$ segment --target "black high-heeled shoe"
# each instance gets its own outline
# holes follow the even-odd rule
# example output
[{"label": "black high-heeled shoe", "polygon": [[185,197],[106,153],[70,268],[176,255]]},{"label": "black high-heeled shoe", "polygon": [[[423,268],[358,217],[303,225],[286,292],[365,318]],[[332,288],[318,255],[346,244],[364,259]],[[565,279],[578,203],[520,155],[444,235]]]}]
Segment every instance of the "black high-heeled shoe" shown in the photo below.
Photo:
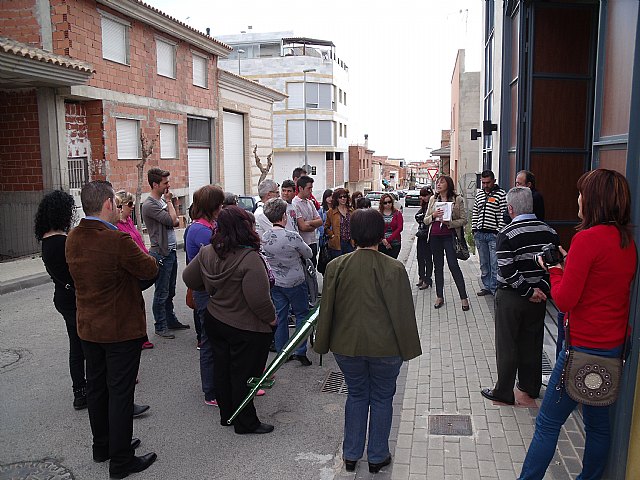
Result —
[{"label": "black high-heeled shoe", "polygon": [[378,473],[381,469],[382,468],[390,464],[392,460],[391,454],[387,459],[380,463],[373,463],[369,462],[369,472],[372,473]]},{"label": "black high-heeled shoe", "polygon": [[350,472],[354,472],[356,467],[357,461],[350,460],[346,460],[345,458],[344,462],[346,471]]},{"label": "black high-heeled shoe", "polygon": [[467,305],[462,304],[462,310],[465,311],[469,311],[470,309],[470,307],[468,299],[466,299],[467,303]]},{"label": "black high-heeled shoe", "polygon": [[439,299],[442,300],[434,304],[434,309],[438,309],[442,307],[445,304],[444,299]]}]

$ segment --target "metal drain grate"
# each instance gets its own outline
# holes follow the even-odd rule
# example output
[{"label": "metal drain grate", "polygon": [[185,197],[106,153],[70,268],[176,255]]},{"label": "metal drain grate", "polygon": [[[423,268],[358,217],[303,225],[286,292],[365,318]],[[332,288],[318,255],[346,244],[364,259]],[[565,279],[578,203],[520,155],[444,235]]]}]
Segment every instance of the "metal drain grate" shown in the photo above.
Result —
[{"label": "metal drain grate", "polygon": [[467,415],[429,415],[429,434],[434,435],[470,436],[472,435],[471,417]]},{"label": "metal drain grate", "polygon": [[542,353],[542,375],[551,375],[553,368],[550,359],[548,355],[544,350]]},{"label": "metal drain grate", "polygon": [[348,389],[342,373],[343,372],[330,372],[322,385],[321,392],[325,393],[329,393],[348,394]]}]

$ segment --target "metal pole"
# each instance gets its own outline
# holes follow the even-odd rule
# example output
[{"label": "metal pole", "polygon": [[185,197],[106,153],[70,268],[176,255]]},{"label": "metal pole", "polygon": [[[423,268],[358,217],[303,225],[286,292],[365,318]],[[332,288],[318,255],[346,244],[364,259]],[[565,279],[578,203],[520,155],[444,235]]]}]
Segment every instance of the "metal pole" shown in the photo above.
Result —
[{"label": "metal pole", "polygon": [[308,162],[308,156],[307,133],[307,113],[306,90],[306,74],[310,72],[315,72],[315,69],[304,69],[303,72],[303,91],[304,113],[304,127],[303,131],[304,135],[304,168],[307,174],[311,174]]},{"label": "metal pole", "polygon": [[241,75],[241,54],[243,54],[246,52],[242,49],[239,49],[238,52],[238,75]]}]

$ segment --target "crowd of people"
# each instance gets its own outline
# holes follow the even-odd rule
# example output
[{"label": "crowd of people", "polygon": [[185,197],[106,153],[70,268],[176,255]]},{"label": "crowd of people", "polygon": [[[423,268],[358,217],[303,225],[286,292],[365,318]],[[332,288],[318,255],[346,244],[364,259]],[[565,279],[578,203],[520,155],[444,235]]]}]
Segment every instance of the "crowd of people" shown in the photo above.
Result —
[{"label": "crowd of people", "polygon": [[[280,185],[268,178],[257,187],[261,201],[253,214],[237,205],[237,196],[211,184],[195,191],[189,211],[191,222],[183,235],[187,264],[181,277],[188,288],[200,357],[200,375],[205,404],[219,408],[221,426],[232,425],[236,434],[267,434],[275,427],[261,421],[252,401],[230,422],[231,417],[248,393],[247,379],[262,376],[270,349],[280,353],[289,341],[290,318],[299,329],[311,310],[308,268],[322,260],[323,286],[314,350],[321,354],[332,351],[349,389],[345,410],[343,458],[346,471],[354,471],[368,440],[367,455],[370,472],[375,473],[392,461],[388,444],[396,382],[401,363],[422,354],[407,270],[399,260],[404,219],[391,193],[382,193],[377,210],[361,192],[350,193],[347,188],[326,189],[319,203],[313,195],[313,178],[300,167]],[[544,202],[530,171],[517,172],[515,187],[506,192],[497,185],[493,172],[484,170],[472,210],[471,226],[481,265],[479,296],[495,295],[496,357],[498,378],[494,388],[484,388],[481,395],[499,404],[514,405],[514,386],[534,400],[540,395],[543,328],[546,300],[552,296],[571,323],[571,342],[562,346],[536,422],[536,430],[520,479],[542,478],[553,453],[559,430],[578,401],[564,395],[564,364],[572,349],[608,358],[621,356],[626,337],[630,287],[636,268],[636,252],[630,229],[630,195],[627,180],[616,172],[600,169],[585,173],[578,182],[578,215],[581,221],[568,253],[560,247],[562,258],[554,265],[540,258],[542,245],[561,245],[557,233],[543,222]],[[94,461],[110,461],[110,475],[117,479],[148,468],[155,460],[156,454],[134,455],[141,440],[132,437],[132,419],[150,407],[133,403],[141,350],[155,348],[147,336],[145,305],[141,292],[154,285],[152,308],[155,335],[164,340],[175,339],[175,332],[191,328],[178,320],[174,310],[178,265],[177,213],[167,171],[153,167],[147,173],[150,192],[140,209],[149,237],[149,249],[134,222],[135,196],[104,181],[89,182],[80,193],[85,216],[74,229],[74,199],[63,191],[53,191],[42,199],[35,221],[35,237],[42,242],[42,259],[55,285],[54,304],[65,320],[70,345],[69,362],[75,409],[89,408]],[[456,193],[453,178],[442,174],[433,188],[421,188],[416,245],[419,291],[435,286],[435,310],[444,307],[444,256],[464,312],[471,308],[458,258],[458,240],[464,233],[467,217],[463,196]],[[589,478],[600,478],[609,444],[608,406],[583,406],[587,437],[583,474]],[[289,358],[305,367],[312,365],[305,340]],[[358,291],[358,302],[353,302],[353,287]]]}]

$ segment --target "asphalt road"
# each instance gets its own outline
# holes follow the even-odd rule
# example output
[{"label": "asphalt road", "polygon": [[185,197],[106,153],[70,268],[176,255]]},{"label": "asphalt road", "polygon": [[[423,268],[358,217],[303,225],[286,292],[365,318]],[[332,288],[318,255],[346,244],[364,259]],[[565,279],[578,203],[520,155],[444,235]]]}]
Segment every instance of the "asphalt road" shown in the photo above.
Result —
[{"label": "asphalt road", "polygon": [[[311,367],[302,367],[296,362],[287,363],[276,375],[276,385],[263,397],[255,399],[260,420],[276,425],[273,434],[238,436],[229,428],[220,426],[217,408],[204,405],[200,385],[198,353],[191,311],[184,304],[185,288],[180,280],[177,287],[176,312],[182,322],[192,325],[192,329],[178,332],[175,340],[162,339],[154,335],[151,308],[152,288],[144,294],[148,308],[147,323],[154,349],[143,351],[135,402],[151,405],[150,413],[134,421],[134,434],[143,441],[137,453],[157,452],[159,458],[154,465],[134,478],[192,479],[197,478],[233,479],[315,479],[326,480],[349,475],[342,469],[341,448],[345,394],[322,393],[322,386],[330,373],[338,370],[332,355],[323,356],[323,365],[319,367],[319,356],[310,350]],[[93,463],[91,455],[91,437],[87,411],[73,411],[71,384],[68,368],[68,341],[62,318],[52,305],[53,284],[48,284],[0,296],[0,474],[0,478],[26,478],[25,472],[35,472],[30,478],[67,478],[83,479],[108,478],[108,465]],[[405,230],[400,260],[406,263],[415,234],[414,208],[405,209]],[[10,473],[22,472],[22,476],[10,477]],[[181,255],[180,272],[185,264]]]}]

